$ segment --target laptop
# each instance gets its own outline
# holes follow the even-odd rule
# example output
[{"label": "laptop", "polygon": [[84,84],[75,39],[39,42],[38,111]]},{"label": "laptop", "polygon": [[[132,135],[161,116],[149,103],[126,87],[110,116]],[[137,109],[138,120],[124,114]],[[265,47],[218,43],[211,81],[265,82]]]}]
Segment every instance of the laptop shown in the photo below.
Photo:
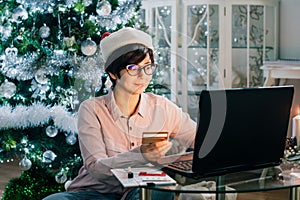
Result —
[{"label": "laptop", "polygon": [[[215,90],[204,90],[200,93],[199,106],[199,112],[197,124],[197,130],[195,138],[194,149],[192,156],[192,160],[187,159],[183,161],[178,160],[170,164],[164,165],[163,170],[167,172],[174,172],[189,177],[205,177],[221,175],[231,173],[264,168],[279,165],[284,155],[285,146],[294,90],[294,86],[276,86],[274,87],[233,89]],[[192,168],[185,170],[181,167],[177,169],[177,164],[183,162],[192,162]]]}]

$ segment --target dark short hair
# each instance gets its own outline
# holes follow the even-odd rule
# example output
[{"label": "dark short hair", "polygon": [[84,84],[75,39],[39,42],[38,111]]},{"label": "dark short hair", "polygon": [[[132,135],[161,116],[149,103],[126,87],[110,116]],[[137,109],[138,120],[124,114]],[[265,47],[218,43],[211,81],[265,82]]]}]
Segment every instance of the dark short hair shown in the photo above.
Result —
[{"label": "dark short hair", "polygon": [[[106,73],[107,72],[109,76],[109,72],[113,74],[117,76],[116,77],[120,78],[120,71],[124,69],[125,69],[128,64],[137,64],[145,59],[145,58],[148,52],[152,63],[154,63],[154,57],[152,49],[148,48],[143,45],[139,45],[139,46],[140,47],[135,50],[129,52],[122,55],[112,62],[111,63],[106,69]],[[116,84],[116,80],[110,77],[110,79],[112,82],[112,89]]]}]

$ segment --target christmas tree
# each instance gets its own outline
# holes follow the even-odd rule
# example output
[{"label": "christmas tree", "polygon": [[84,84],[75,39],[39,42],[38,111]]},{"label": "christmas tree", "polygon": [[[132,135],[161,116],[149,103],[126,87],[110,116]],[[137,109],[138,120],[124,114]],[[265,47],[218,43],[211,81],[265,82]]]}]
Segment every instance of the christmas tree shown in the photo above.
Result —
[{"label": "christmas tree", "polygon": [[0,28],[1,41],[0,52],[0,164],[13,159],[21,160],[19,164],[23,171],[21,177],[11,180],[7,186],[3,199],[40,199],[54,192],[65,191],[64,186],[70,180],[76,176],[82,161],[77,140],[76,113],[80,102],[88,98],[105,94],[110,86],[107,76],[104,71],[102,58],[98,48],[101,38],[105,32],[113,32],[125,26],[143,28],[139,17],[140,1],[136,0],[31,0],[5,0],[0,2],[1,21]]}]

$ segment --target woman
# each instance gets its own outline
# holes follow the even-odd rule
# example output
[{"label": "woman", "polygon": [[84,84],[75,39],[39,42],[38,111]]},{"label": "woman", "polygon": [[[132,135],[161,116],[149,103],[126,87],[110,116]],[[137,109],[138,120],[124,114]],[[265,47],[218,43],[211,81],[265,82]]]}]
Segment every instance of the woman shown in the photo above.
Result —
[{"label": "woman", "polygon": [[[142,136],[143,132],[168,132],[170,138],[176,139],[182,148],[189,148],[193,143],[196,130],[196,123],[190,119],[189,115],[185,113],[173,103],[165,98],[151,93],[144,93],[157,67],[154,61],[152,41],[151,36],[142,31],[131,28],[124,28],[111,34],[103,39],[100,44],[101,51],[105,60],[105,68],[113,84],[110,92],[106,95],[86,100],[80,106],[78,114],[78,132],[79,142],[84,164],[80,170],[78,175],[67,188],[67,192],[55,194],[46,198],[47,200],[54,199],[121,199],[139,199],[138,189],[124,189],[119,182],[112,174],[110,170],[113,168],[125,168],[139,166],[150,163],[154,164],[170,150],[172,146],[172,142],[168,141],[164,141],[148,144],[142,144]],[[174,198],[170,193],[154,191],[152,193],[153,199],[157,199],[157,195],[161,198],[170,199]]]}]

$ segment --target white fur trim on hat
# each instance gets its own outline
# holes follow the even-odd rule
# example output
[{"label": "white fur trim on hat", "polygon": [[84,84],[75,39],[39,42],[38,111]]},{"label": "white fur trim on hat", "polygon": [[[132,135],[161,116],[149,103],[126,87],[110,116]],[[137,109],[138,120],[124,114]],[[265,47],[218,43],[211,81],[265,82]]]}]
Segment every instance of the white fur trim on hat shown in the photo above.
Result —
[{"label": "white fur trim on hat", "polygon": [[[109,57],[117,50],[123,47],[132,45],[137,44],[141,44],[153,50],[153,48],[152,39],[150,35],[140,30],[135,29],[133,28],[127,27],[119,30],[110,34],[110,35],[104,38],[100,43],[100,48],[104,59],[106,63],[108,59],[110,60],[109,64],[107,63],[105,64],[105,68],[111,63],[112,59],[109,59]],[[135,49],[129,48],[128,48],[128,52],[127,50],[121,52],[126,53]],[[119,57],[115,57],[114,60],[118,58]],[[118,55],[121,56],[122,54]]]}]

